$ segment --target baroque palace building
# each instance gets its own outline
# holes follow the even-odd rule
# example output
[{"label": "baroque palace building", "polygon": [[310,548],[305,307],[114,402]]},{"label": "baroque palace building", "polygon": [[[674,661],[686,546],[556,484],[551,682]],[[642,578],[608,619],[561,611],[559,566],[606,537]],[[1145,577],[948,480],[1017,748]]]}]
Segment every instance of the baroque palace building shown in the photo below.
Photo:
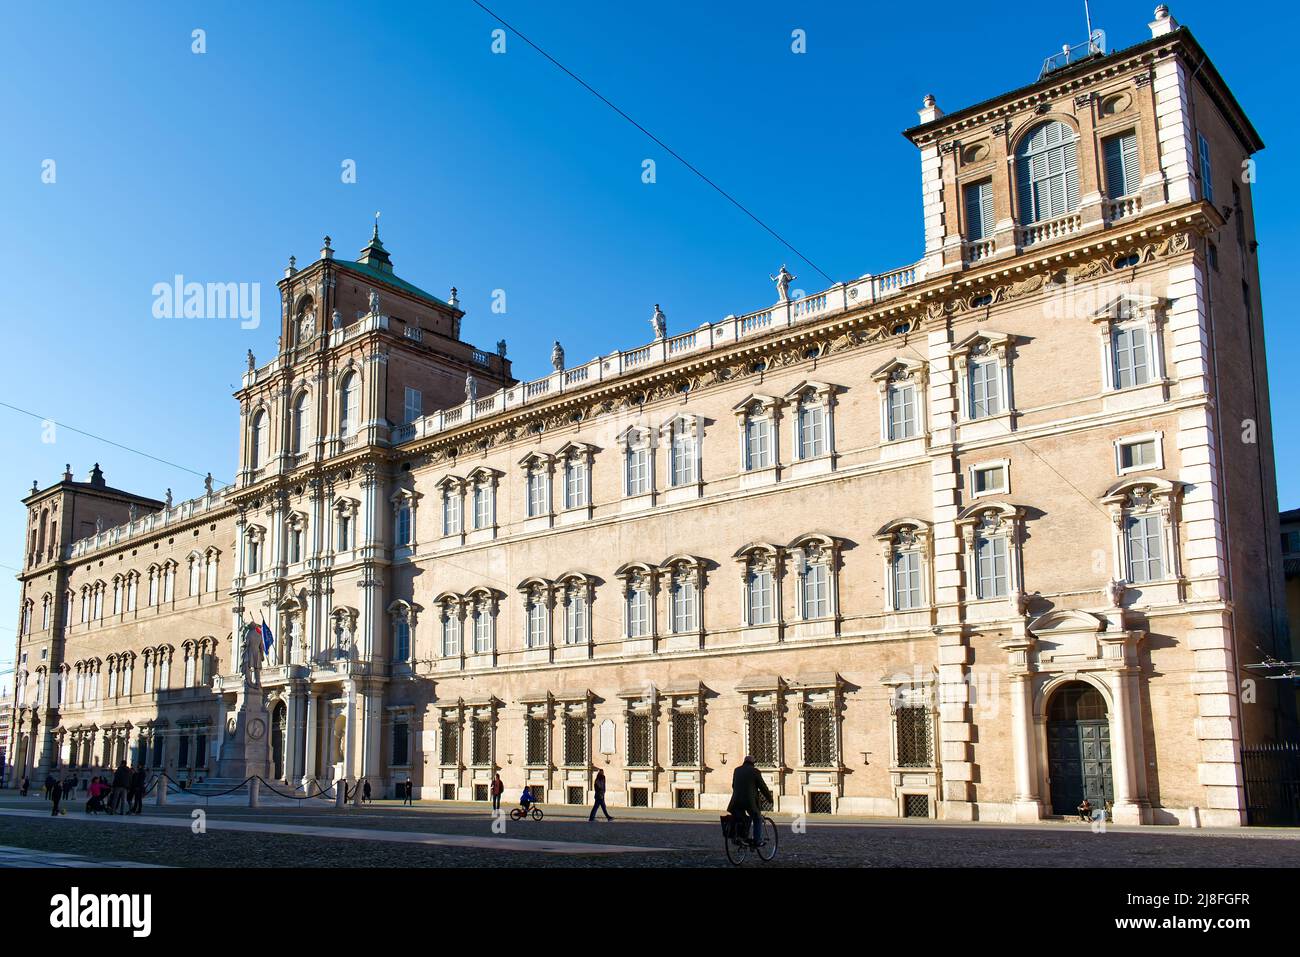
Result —
[{"label": "baroque palace building", "polygon": [[[240,469],[234,485],[176,505],[111,488],[97,468],[29,494],[11,762],[39,780],[48,768],[94,768],[126,757],[183,779],[259,774],[292,787],[368,778],[380,793],[410,776],[422,800],[486,800],[494,771],[514,793],[527,781],[550,803],[586,803],[603,768],[613,805],[723,808],[735,764],[752,753],[784,811],[1025,821],[1111,800],[1117,822],[1244,824],[1243,748],[1289,734],[1288,704],[1242,667],[1288,654],[1249,166],[1261,140],[1196,40],[1159,7],[1148,40],[1121,51],[1058,57],[1036,83],[948,115],[929,96],[907,136],[919,151],[925,246],[920,262],[791,299],[782,276],[775,305],[671,335],[657,307],[651,344],[606,355],[526,383],[513,378],[503,344],[488,354],[460,340],[461,309],[397,277],[377,231],[356,262],[338,259],[328,243],[310,266],[285,270],[280,355],[245,372],[240,390]],[[265,620],[275,637],[259,677],[266,711],[238,722],[246,625]]]}]

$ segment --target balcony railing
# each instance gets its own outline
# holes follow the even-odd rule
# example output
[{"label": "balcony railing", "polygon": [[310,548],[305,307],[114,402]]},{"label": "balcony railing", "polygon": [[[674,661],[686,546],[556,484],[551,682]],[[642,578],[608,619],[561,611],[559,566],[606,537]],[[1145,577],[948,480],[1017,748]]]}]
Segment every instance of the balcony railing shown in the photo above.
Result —
[{"label": "balcony railing", "polygon": [[637,373],[679,358],[729,347],[738,341],[875,303],[901,294],[911,285],[925,277],[922,263],[884,273],[865,275],[849,283],[839,283],[829,289],[737,317],[733,316],[629,350],[618,350],[577,367],[561,370],[536,380],[512,385],[471,403],[429,413],[407,425],[393,429],[390,440],[395,446],[419,438],[426,438],[468,422],[549,399],[602,382]]},{"label": "balcony railing", "polygon": [[1141,195],[1130,195],[1107,201],[1107,219],[1112,221],[1135,216],[1141,213],[1142,207]]},{"label": "balcony railing", "polygon": [[963,254],[966,263],[975,263],[990,258],[996,251],[996,241],[992,239],[983,239],[965,242]]},{"label": "balcony railing", "polygon": [[1078,213],[1071,213],[1064,216],[1031,224],[1021,228],[1020,246],[1025,247],[1062,238],[1079,231],[1082,227],[1082,216]]},{"label": "balcony railing", "polygon": [[125,524],[104,530],[93,535],[73,542],[64,548],[64,560],[77,560],[102,548],[117,546],[138,537],[210,512],[223,506],[231,486],[226,486],[203,495],[145,515]]}]

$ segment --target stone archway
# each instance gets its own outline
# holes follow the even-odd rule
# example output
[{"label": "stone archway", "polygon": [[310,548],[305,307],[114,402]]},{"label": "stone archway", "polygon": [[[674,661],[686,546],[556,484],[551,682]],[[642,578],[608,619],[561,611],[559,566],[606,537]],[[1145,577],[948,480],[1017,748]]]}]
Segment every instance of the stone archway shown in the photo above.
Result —
[{"label": "stone archway", "polygon": [[1098,689],[1083,681],[1070,681],[1055,687],[1047,703],[1046,718],[1049,800],[1053,814],[1072,815],[1086,798],[1094,808],[1103,808],[1114,800],[1109,711],[1106,700]]}]

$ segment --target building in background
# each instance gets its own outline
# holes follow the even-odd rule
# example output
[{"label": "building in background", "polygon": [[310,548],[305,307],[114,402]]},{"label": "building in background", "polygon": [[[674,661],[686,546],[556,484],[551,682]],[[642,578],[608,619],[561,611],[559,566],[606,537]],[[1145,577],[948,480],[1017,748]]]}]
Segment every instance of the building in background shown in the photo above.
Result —
[{"label": "building in background", "polygon": [[[1293,732],[1293,704],[1274,687],[1242,695],[1247,665],[1289,656],[1248,160],[1263,144],[1198,42],[1159,7],[1147,41],[1109,54],[1088,46],[1051,60],[1035,83],[946,115],[929,96],[907,138],[918,148],[925,247],[921,260],[793,299],[779,274],[774,304],[681,333],[656,306],[652,342],[610,354],[527,383],[513,379],[503,343],[489,353],[460,341],[461,308],[398,278],[377,231],[356,261],[339,260],[327,240],[316,262],[283,275],[281,354],[245,373],[239,392],[240,470],[234,485],[176,505],[71,478],[29,494],[12,759],[23,768],[92,768],[129,757],[182,779],[252,772],[303,789],[364,777],[381,789],[411,776],[423,800],[487,800],[493,772],[553,803],[587,803],[597,767],[607,771],[610,802],[643,807],[725,807],[733,766],[750,753],[770,782],[779,810],[1008,821],[1072,813],[1085,796],[1123,822],[1235,825],[1249,820],[1243,755]],[[255,642],[268,641],[252,695]],[[873,230],[871,209],[845,207]]]}]

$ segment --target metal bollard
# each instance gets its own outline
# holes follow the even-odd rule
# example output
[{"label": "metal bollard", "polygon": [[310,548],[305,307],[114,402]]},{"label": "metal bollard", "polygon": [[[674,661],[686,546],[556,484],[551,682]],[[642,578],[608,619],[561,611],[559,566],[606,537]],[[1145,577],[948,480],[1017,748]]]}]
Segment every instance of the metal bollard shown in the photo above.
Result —
[{"label": "metal bollard", "polygon": [[155,802],[156,806],[165,806],[167,802],[167,781],[165,776],[160,775],[156,783]]},{"label": "metal bollard", "polygon": [[249,808],[256,808],[260,806],[260,786],[261,782],[259,778],[255,777],[249,781]]}]

